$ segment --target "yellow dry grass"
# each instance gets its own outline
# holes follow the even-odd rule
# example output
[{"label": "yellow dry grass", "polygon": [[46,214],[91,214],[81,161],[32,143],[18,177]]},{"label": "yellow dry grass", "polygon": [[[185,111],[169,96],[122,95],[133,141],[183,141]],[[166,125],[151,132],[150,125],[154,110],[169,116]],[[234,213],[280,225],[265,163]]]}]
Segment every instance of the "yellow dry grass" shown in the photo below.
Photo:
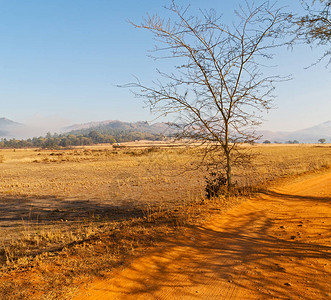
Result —
[{"label": "yellow dry grass", "polygon": [[[205,174],[201,171],[192,170],[181,173],[187,169],[188,164],[195,162],[199,150],[193,149],[157,149],[148,151],[134,148],[115,149],[101,147],[92,149],[58,150],[0,150],[3,161],[0,166],[0,188],[1,194],[11,195],[64,197],[69,198],[81,198],[117,201],[159,201],[163,198],[167,201],[176,201],[193,194],[198,195],[201,191]],[[331,158],[331,150],[330,146],[304,145],[296,146],[288,145],[284,146],[261,145],[251,147],[252,153],[259,154],[255,159],[251,167],[247,170],[234,170],[235,179],[243,178],[247,181],[259,182],[276,178],[280,176],[292,175],[320,168],[321,166],[330,164]]]},{"label": "yellow dry grass", "polygon": [[[215,210],[224,209],[238,199],[220,199],[216,201],[200,201],[204,194],[205,171],[192,169],[203,150],[199,148],[169,147],[174,145],[147,143],[131,143],[122,148],[99,146],[66,150],[42,150],[38,149],[0,150],[0,244],[0,262],[3,278],[20,269],[35,266],[39,267],[38,279],[42,274],[43,287],[38,290],[49,298],[64,297],[79,277],[99,276],[104,272],[125,261],[125,257],[145,248],[158,240],[160,236],[172,233],[174,229],[203,219]],[[258,145],[244,147],[257,155],[249,169],[234,169],[234,179],[242,185],[263,185],[269,181],[331,166],[331,145]],[[33,297],[29,294],[31,282],[22,279],[21,283],[10,284],[0,280],[0,285],[3,291],[2,298],[15,294],[18,288],[23,297]],[[68,282],[56,282],[51,268],[59,269]],[[84,257],[85,263],[81,261],[77,262],[77,257]],[[51,259],[52,263],[43,263]]]}]

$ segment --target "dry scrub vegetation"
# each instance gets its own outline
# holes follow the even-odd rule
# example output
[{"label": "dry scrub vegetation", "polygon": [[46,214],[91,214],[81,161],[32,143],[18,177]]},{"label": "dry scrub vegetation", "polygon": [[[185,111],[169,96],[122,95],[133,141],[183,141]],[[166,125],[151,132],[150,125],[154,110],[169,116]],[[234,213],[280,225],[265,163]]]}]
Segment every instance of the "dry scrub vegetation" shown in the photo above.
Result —
[{"label": "dry scrub vegetation", "polygon": [[[146,249],[166,236],[172,235],[188,226],[201,222],[215,212],[223,211],[243,198],[236,196],[211,200],[204,199],[205,171],[193,169],[203,152],[202,148],[170,147],[164,144],[149,144],[132,143],[123,148],[103,147],[78,148],[67,150],[45,150],[35,149],[13,150],[0,150],[0,299],[22,299],[33,298],[62,299],[71,297],[78,285],[96,276],[103,276],[112,269],[123,264],[129,256],[142,254]],[[251,167],[246,170],[234,170],[234,182],[241,186],[250,186],[267,187],[267,182],[294,175],[330,167],[331,161],[331,146],[303,145],[260,145],[244,147],[257,154]]]}]

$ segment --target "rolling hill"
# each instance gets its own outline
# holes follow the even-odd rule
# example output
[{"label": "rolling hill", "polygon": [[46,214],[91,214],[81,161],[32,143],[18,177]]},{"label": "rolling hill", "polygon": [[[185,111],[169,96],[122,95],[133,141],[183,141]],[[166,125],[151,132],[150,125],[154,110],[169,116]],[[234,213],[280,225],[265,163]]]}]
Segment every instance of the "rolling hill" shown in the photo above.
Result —
[{"label": "rolling hill", "polygon": [[326,122],[322,123],[312,127],[296,131],[290,132],[283,132],[263,131],[257,132],[262,136],[261,141],[268,140],[272,142],[276,141],[284,143],[284,142],[296,140],[302,143],[318,143],[318,139],[325,139],[327,143],[331,143],[331,120]]},{"label": "rolling hill", "polygon": [[[142,133],[152,135],[168,136],[173,134],[177,131],[169,123],[163,122],[155,123],[151,124],[145,121],[133,122],[125,122],[117,120],[106,120],[106,121],[83,123],[84,124],[75,124],[61,129],[61,133],[65,134],[69,133],[75,135],[84,134],[88,134],[92,131],[96,131],[103,134],[118,134],[125,135],[129,133]],[[315,126],[296,131],[258,131],[258,134],[262,136],[260,141],[262,142],[266,140],[273,142],[279,142],[284,143],[296,140],[300,143],[318,143],[318,139],[325,139],[327,143],[331,143],[331,121],[327,121]],[[23,130],[26,125],[2,117],[0,120],[0,138],[10,138],[17,137],[17,132]]]},{"label": "rolling hill", "polygon": [[77,124],[63,128],[62,131],[65,133],[73,133],[71,134],[80,133],[87,133],[91,131],[97,131],[103,133],[110,131],[118,130],[132,132],[140,132],[153,134],[157,134],[168,135],[175,131],[170,127],[169,123],[162,122],[150,124],[146,121],[132,122],[134,123],[128,122],[124,122],[116,120],[108,120],[106,121],[96,122],[92,122],[81,124]]},{"label": "rolling hill", "polygon": [[11,137],[15,134],[13,134],[16,129],[21,127],[25,125],[22,124],[17,122],[15,122],[4,117],[0,118],[0,137],[3,138]]},{"label": "rolling hill", "polygon": [[[110,130],[117,130],[141,132],[155,134],[160,134],[167,135],[175,133],[175,129],[171,127],[168,123],[163,122],[151,124],[142,121],[133,123],[118,121],[119,120],[114,121],[108,120],[109,121],[93,122],[82,124],[76,124],[63,129],[64,132],[79,133],[86,133],[93,130],[101,132],[106,132]],[[297,140],[301,143],[318,143],[318,140],[322,138],[326,140],[326,142],[331,142],[331,120],[312,127],[296,131],[289,132],[281,131],[258,131],[258,134],[262,136],[261,141],[268,140],[272,142],[278,142],[285,143],[289,141]]]}]

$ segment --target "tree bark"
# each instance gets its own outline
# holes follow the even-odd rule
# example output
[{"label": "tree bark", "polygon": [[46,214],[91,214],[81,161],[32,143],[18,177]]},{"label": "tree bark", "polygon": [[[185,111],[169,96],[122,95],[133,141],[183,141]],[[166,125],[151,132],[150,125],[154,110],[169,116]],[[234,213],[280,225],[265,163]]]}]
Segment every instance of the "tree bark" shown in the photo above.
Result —
[{"label": "tree bark", "polygon": [[230,153],[226,152],[226,168],[227,184],[228,189],[229,191],[232,185],[232,179],[231,164],[231,160]]}]

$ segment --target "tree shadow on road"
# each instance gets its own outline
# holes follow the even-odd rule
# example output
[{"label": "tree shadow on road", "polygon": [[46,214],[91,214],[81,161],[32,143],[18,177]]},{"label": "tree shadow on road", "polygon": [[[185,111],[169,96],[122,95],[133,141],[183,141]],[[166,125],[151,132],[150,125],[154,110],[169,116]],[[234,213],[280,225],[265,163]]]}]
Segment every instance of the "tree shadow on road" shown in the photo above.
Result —
[{"label": "tree shadow on road", "polygon": [[283,193],[281,193],[274,191],[269,190],[264,192],[265,195],[272,196],[272,197],[284,199],[284,198],[288,199],[297,200],[305,200],[311,202],[324,202],[330,204],[331,204],[331,197],[322,197],[310,196],[294,195]]},{"label": "tree shadow on road", "polygon": [[114,279],[94,287],[106,295],[127,299],[138,297],[149,299],[158,299],[175,297],[182,299],[272,299],[273,297],[283,299],[324,299],[330,295],[331,289],[330,279],[331,241],[330,223],[316,231],[305,231],[300,235],[292,235],[297,228],[308,227],[314,228],[314,221],[305,222],[304,215],[286,223],[287,214],[281,211],[271,213],[268,204],[275,205],[275,201],[291,201],[300,200],[300,208],[314,214],[311,208],[311,202],[326,204],[330,198],[297,196],[268,192],[270,203],[266,203],[264,208],[257,211],[243,212],[239,215],[229,215],[227,220],[219,228],[216,222],[210,226],[195,227],[188,229],[184,238],[179,240],[168,239],[163,250],[156,250],[148,256],[137,261]]}]

